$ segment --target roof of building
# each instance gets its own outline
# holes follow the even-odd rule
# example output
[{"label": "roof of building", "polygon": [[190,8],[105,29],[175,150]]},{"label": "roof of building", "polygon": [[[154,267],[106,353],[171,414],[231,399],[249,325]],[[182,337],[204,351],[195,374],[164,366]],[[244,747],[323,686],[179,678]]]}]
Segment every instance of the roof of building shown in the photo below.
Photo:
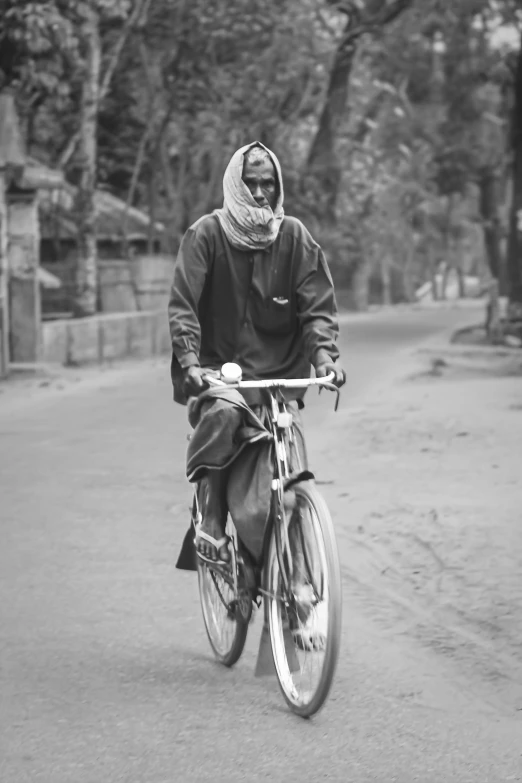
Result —
[{"label": "roof of building", "polygon": [[[75,239],[77,234],[74,211],[77,189],[65,180],[62,172],[53,169],[26,154],[13,95],[8,89],[0,92],[0,169],[10,169],[10,182],[13,192],[38,191],[41,237],[52,239]],[[152,221],[146,213],[127,204],[109,192],[100,188],[95,194],[96,227],[98,239],[102,241],[133,241],[147,239]],[[161,222],[154,222],[155,233],[164,233],[165,227]]]},{"label": "roof of building", "polygon": [[22,174],[16,182],[16,185],[22,189],[32,190],[57,189],[64,187],[65,180],[62,172],[51,168],[31,157],[28,157]]},{"label": "roof of building", "polygon": [[35,190],[62,187],[64,182],[63,174],[26,155],[23,138],[20,130],[18,117],[13,94],[7,90],[0,92],[0,169],[11,169],[10,184],[17,190]]},{"label": "roof of building", "polygon": [[[98,189],[95,194],[96,229],[98,241],[120,242],[126,237],[127,241],[146,240],[152,220],[146,213],[134,207],[128,207],[126,203],[106,190]],[[65,182],[62,188],[51,192],[43,191],[39,197],[40,218],[41,222],[40,231],[42,238],[62,240],[75,239],[77,231],[74,216],[74,204],[77,191],[75,187]],[[153,226],[156,233],[163,233],[165,229],[163,224],[156,221]]]}]

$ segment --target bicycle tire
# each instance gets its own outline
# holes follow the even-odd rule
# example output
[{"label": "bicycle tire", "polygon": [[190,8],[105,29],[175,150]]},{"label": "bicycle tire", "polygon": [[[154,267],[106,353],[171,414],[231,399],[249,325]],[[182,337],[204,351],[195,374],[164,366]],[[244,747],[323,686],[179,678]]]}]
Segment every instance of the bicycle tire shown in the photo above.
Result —
[{"label": "bicycle tire", "polygon": [[[268,620],[274,663],[280,688],[287,704],[294,713],[306,718],[315,714],[323,707],[331,688],[338,660],[341,636],[342,604],[342,590],[340,566],[333,523],[326,503],[314,485],[307,481],[295,485],[294,489],[299,507],[308,509],[309,517],[308,528],[305,532],[301,515],[302,534],[309,537],[312,529],[317,547],[313,555],[315,567],[320,561],[322,585],[314,585],[315,592],[320,591],[322,596],[308,615],[309,620],[314,612],[319,616],[319,609],[326,627],[324,638],[324,650],[304,650],[288,638],[292,636],[292,618],[296,615],[288,607],[288,601],[281,594],[282,579],[277,551],[277,529],[275,525],[272,531],[268,551],[266,569],[266,590],[265,599],[268,603]],[[316,685],[305,692],[296,685],[293,674],[302,673],[304,657],[321,654],[323,658]],[[317,574],[311,577],[317,582]]]},{"label": "bicycle tire", "polygon": [[[225,579],[218,569],[214,568],[198,557],[197,562],[199,595],[205,629],[215,657],[224,666],[231,667],[238,661],[243,651],[247,637],[250,614],[244,611],[241,606],[236,605],[233,611],[227,610],[226,602],[230,603],[235,599],[234,592],[229,580]],[[200,494],[200,503],[201,513],[204,513],[204,499]],[[194,502],[194,517],[195,515],[195,500]]]}]

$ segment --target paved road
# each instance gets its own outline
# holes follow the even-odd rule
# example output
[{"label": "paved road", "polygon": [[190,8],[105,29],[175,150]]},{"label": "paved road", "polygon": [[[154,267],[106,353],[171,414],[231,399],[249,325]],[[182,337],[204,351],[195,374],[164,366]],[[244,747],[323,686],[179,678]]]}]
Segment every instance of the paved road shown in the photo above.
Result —
[{"label": "paved road", "polygon": [[[520,725],[452,680],[445,663],[404,635],[389,635],[373,622],[360,595],[354,595],[349,578],[345,582],[344,650],[332,698],[318,718],[306,723],[287,713],[274,681],[252,677],[260,627],[254,626],[243,660],[232,672],[221,669],[211,660],[201,620],[194,575],[174,571],[173,564],[186,523],[189,492],[182,473],[187,427],[182,410],[172,405],[165,365],[113,375],[120,381],[84,384],[61,395],[45,395],[24,406],[0,408],[0,783],[72,783],[272,780],[401,781],[492,783],[514,778],[507,774],[521,739]],[[344,406],[356,405],[397,366],[403,351],[463,318],[462,311],[403,311],[347,320],[341,333],[345,362],[351,379]],[[340,463],[346,418],[334,419],[325,396],[311,400],[308,418],[308,445],[319,472],[326,473],[324,442],[338,443],[328,459]]]}]

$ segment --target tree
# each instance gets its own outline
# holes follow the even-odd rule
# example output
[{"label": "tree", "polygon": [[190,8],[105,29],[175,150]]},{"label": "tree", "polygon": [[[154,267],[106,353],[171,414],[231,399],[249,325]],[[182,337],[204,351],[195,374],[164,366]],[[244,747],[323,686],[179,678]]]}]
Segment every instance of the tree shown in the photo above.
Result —
[{"label": "tree", "polygon": [[[493,41],[500,20],[516,20],[516,3],[505,0],[462,0],[453,6],[434,0],[220,0],[51,0],[22,3],[0,0],[0,71],[15,87],[32,154],[65,167],[68,180],[78,188],[76,201],[79,248],[77,315],[95,310],[96,250],[93,198],[96,183],[121,197],[129,208],[139,206],[167,226],[165,247],[174,252],[184,230],[198,217],[221,204],[221,174],[232,151],[255,137],[277,150],[284,165],[287,210],[303,219],[326,250],[338,284],[351,287],[354,305],[365,308],[370,297],[409,298],[417,285],[433,277],[442,260],[463,276],[461,260],[471,235],[482,225],[492,275],[500,275],[504,239],[502,217],[508,155],[506,125],[511,91],[502,53]],[[128,221],[123,217],[120,229],[125,236]],[[149,230],[149,248],[154,246],[154,231]]]},{"label": "tree", "polygon": [[77,240],[77,258],[73,310],[74,316],[81,317],[95,314],[97,309],[97,250],[95,202],[97,159],[97,126],[98,122],[101,61],[100,19],[98,11],[94,5],[86,4],[80,9],[83,17],[80,29],[81,46],[85,64],[81,96],[81,103],[78,164],[80,172],[77,191],[76,206]]},{"label": "tree", "polygon": [[94,199],[97,180],[97,137],[100,106],[107,94],[124,47],[135,25],[141,23],[151,0],[63,0],[41,0],[28,4],[21,4],[8,0],[3,0],[4,8],[3,23],[0,32],[5,58],[0,59],[4,80],[15,85],[23,114],[26,118],[29,147],[36,151],[43,146],[47,158],[67,168],[77,188],[76,208],[77,248],[76,289],[74,299],[74,313],[79,316],[92,314],[96,311],[97,289],[97,249]]},{"label": "tree", "polygon": [[349,83],[359,42],[364,35],[381,33],[382,29],[394,21],[412,4],[413,0],[369,0],[362,9],[357,2],[338,2],[331,0],[327,4],[346,17],[345,25],[337,45],[329,74],[327,90],[315,135],[308,154],[306,178],[311,197],[316,201],[324,202],[323,216],[331,223],[336,223],[336,207],[341,175],[337,147],[337,140],[341,124],[345,119],[349,90]]},{"label": "tree", "polygon": [[[134,26],[143,22],[143,15],[148,9],[151,0],[134,0],[133,6],[126,0],[88,0],[78,3],[76,10],[78,31],[84,65],[81,92],[80,124],[61,157],[62,165],[66,163],[78,148],[77,164],[79,171],[76,205],[77,225],[77,258],[73,312],[78,317],[93,315],[97,309],[97,247],[95,197],[97,182],[97,145],[98,121],[101,103],[106,96],[126,42]],[[103,20],[111,21],[116,20],[121,21],[122,26],[111,49],[107,52],[103,71],[102,66],[103,52],[101,30]]]}]

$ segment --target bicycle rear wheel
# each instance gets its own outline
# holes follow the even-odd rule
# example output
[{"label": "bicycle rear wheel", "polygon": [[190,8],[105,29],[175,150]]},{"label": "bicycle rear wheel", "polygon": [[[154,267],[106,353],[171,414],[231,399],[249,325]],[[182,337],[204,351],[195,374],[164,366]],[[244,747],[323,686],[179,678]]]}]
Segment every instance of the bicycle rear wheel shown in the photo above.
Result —
[{"label": "bicycle rear wheel", "polygon": [[[228,568],[209,565],[198,557],[197,561],[200,600],[204,622],[208,638],[216,659],[225,666],[230,667],[236,663],[242,654],[246,640],[252,608],[252,598],[250,592],[244,587],[241,572],[237,575],[239,583],[237,593],[234,586],[234,576],[233,569],[237,569],[236,548]],[[204,515],[206,497],[200,492],[199,497],[200,513]],[[226,533],[232,537],[234,533],[232,523],[228,523]]]},{"label": "bicycle rear wheel", "polygon": [[341,633],[342,595],[340,567],[333,524],[326,503],[315,487],[307,481],[295,486],[296,506],[289,529],[290,549],[294,565],[292,573],[288,574],[289,591],[285,590],[277,549],[277,527],[272,532],[267,559],[266,580],[269,626],[275,667],[283,695],[291,710],[303,717],[310,717],[321,709],[330,691],[338,659]]}]

